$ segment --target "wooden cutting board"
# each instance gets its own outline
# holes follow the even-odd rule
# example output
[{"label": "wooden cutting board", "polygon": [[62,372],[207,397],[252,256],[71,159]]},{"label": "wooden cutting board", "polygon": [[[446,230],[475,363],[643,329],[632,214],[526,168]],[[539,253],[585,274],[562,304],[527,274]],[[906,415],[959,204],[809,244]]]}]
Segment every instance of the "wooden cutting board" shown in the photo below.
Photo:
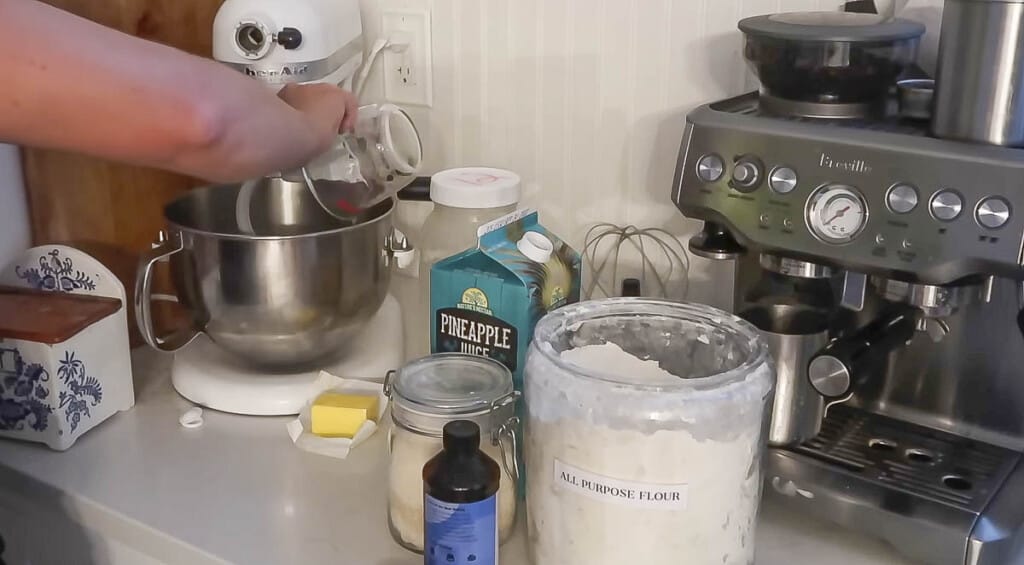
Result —
[{"label": "wooden cutting board", "polygon": [[[120,278],[131,296],[140,252],[149,249],[163,225],[162,209],[165,204],[191,188],[203,184],[199,180],[146,168],[131,167],[64,152],[25,148],[21,151],[32,226],[34,244],[63,243],[82,249],[100,260]],[[129,34],[170,45],[201,56],[210,56],[212,22],[221,0],[43,0],[49,4]],[[158,281],[156,291],[169,289],[168,278],[165,273]],[[136,328],[131,324],[133,345],[140,342]]]}]

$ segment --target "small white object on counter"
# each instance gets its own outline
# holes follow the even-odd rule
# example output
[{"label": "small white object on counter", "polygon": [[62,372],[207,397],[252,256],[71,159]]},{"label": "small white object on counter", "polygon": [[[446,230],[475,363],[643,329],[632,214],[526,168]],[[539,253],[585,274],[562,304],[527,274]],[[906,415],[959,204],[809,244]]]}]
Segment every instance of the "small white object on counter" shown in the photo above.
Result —
[{"label": "small white object on counter", "polygon": [[182,427],[189,429],[193,429],[201,427],[204,423],[203,416],[203,410],[199,407],[193,407],[182,414],[179,419],[179,422]]}]

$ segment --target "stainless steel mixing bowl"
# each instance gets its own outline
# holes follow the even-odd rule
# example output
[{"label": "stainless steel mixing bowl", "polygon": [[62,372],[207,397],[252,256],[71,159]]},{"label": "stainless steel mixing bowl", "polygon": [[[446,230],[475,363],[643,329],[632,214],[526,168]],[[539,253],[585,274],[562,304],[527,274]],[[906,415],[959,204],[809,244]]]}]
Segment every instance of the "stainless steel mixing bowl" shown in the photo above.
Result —
[{"label": "stainless steel mixing bowl", "polygon": [[[184,346],[202,330],[218,345],[248,363],[266,369],[289,369],[324,361],[339,354],[347,341],[377,312],[386,296],[390,278],[389,264],[393,256],[392,199],[369,209],[352,224],[336,219],[321,209],[303,184],[265,178],[247,190],[238,185],[213,186],[196,189],[168,205],[163,212],[169,228],[161,243],[141,260],[136,283],[136,316],[143,336],[151,346],[169,352]],[[194,324],[186,330],[167,337],[156,337],[152,322],[151,295],[154,264],[168,258],[179,302],[190,312]]]}]

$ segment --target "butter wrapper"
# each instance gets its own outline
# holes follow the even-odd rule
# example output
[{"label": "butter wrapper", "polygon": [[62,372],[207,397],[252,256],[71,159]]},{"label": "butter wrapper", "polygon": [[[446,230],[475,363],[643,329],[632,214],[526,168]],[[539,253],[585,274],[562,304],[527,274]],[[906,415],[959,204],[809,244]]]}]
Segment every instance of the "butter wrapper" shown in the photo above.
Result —
[{"label": "butter wrapper", "polygon": [[318,381],[317,394],[309,398],[296,419],[287,424],[287,431],[294,444],[305,451],[339,459],[345,459],[350,451],[373,435],[380,425],[372,420],[365,421],[353,438],[325,438],[313,434],[310,417],[312,404],[319,395],[326,392],[335,392],[344,394],[379,395],[377,422],[381,422],[387,409],[388,398],[384,393],[382,384],[358,379],[344,379],[321,371]]}]

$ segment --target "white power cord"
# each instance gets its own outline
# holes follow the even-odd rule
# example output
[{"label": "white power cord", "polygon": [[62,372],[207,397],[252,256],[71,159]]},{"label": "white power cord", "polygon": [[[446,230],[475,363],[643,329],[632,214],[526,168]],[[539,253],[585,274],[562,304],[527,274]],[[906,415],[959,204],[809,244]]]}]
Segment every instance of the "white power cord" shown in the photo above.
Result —
[{"label": "white power cord", "polygon": [[401,53],[408,49],[412,40],[405,32],[398,32],[390,37],[377,39],[371,48],[366,60],[360,70],[353,84],[353,91],[359,99],[365,87],[367,80],[380,53],[385,50],[397,53]]}]

